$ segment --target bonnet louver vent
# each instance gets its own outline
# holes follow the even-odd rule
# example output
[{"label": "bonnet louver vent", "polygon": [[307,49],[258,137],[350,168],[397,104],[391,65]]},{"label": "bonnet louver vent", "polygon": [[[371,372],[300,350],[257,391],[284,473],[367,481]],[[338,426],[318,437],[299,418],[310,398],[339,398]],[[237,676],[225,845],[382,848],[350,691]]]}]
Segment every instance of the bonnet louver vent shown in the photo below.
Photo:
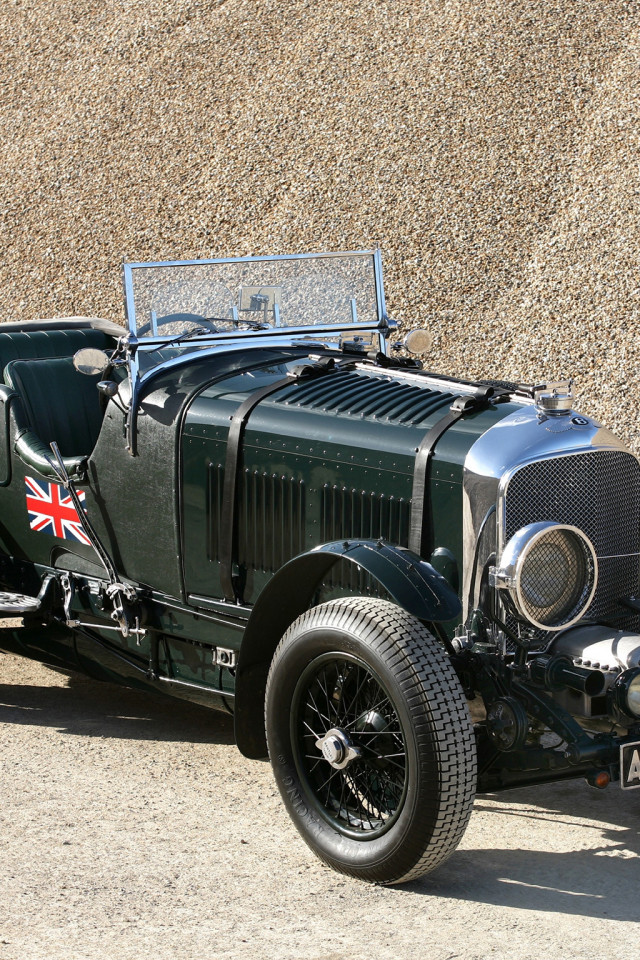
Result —
[{"label": "bonnet louver vent", "polygon": [[[275,572],[293,557],[303,552],[305,545],[305,484],[300,480],[263,471],[244,469],[240,474],[238,486],[238,562],[248,569]],[[208,528],[208,558],[213,561],[221,561],[219,535],[225,508],[223,499],[224,489],[224,467],[220,464],[210,464],[208,474],[209,523]]]},{"label": "bonnet louver vent", "polygon": [[297,383],[285,389],[271,402],[348,416],[356,416],[412,425],[419,425],[430,418],[437,410],[450,405],[454,394],[431,390],[417,385],[381,376],[370,376],[345,372],[332,374],[307,382]]}]

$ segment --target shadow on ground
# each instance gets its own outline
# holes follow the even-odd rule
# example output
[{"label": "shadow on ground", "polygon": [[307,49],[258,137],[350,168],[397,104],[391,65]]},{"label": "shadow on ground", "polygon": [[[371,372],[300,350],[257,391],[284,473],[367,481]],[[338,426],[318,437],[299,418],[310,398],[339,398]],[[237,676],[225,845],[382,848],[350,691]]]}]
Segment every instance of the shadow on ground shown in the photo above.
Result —
[{"label": "shadow on ground", "polygon": [[[640,899],[640,791],[624,792],[613,786],[604,791],[592,790],[582,780],[507,791],[477,797],[474,816],[484,818],[472,825],[462,849],[434,873],[402,888],[415,894],[535,911],[637,922]],[[159,741],[234,744],[232,717],[186,702],[72,675],[54,686],[30,684],[0,684],[0,723],[47,726],[75,735]],[[490,832],[483,847],[471,848],[468,841],[484,837]]]},{"label": "shadow on ground", "polygon": [[[481,849],[461,849],[438,871],[411,885],[413,892],[513,908],[637,922],[640,897],[640,791],[623,792],[614,785],[604,791],[593,790],[581,780],[524,788],[476,798],[475,812],[495,819],[495,846]],[[557,843],[559,832],[563,828],[571,834],[566,843]],[[548,822],[549,846],[538,828]],[[522,839],[532,844],[525,849],[518,846]],[[532,843],[531,827],[537,832]]]},{"label": "shadow on ground", "polygon": [[90,679],[78,674],[61,677],[62,685],[51,686],[12,684],[0,684],[0,723],[29,724],[54,727],[69,734],[160,741],[183,741],[234,744],[233,721],[229,715],[187,702]]}]

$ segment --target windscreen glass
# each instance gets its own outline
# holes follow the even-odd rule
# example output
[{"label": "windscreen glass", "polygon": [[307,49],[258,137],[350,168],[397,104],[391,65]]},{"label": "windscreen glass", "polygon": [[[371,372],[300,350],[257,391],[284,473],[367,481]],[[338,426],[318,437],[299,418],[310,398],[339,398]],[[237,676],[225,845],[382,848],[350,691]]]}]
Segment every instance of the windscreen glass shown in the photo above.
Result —
[{"label": "windscreen glass", "polygon": [[370,328],[376,326],[381,317],[382,294],[375,252],[241,260],[208,261],[158,264],[125,264],[127,307],[130,331],[139,337],[168,337],[210,335],[274,328],[296,330],[321,326],[340,326],[357,323]]}]

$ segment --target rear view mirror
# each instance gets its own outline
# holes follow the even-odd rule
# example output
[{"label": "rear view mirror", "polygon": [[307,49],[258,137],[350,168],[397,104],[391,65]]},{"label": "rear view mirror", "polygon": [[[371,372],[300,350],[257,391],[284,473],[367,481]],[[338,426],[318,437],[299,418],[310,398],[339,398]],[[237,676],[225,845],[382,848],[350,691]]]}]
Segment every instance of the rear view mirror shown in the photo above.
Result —
[{"label": "rear view mirror", "polygon": [[408,333],[404,339],[403,343],[406,350],[411,353],[419,355],[427,353],[430,349],[433,341],[432,335],[426,329],[416,329]]},{"label": "rear view mirror", "polygon": [[96,348],[83,348],[76,353],[73,358],[73,363],[76,370],[81,373],[87,375],[102,375],[106,371],[110,364],[110,357],[106,352]]}]

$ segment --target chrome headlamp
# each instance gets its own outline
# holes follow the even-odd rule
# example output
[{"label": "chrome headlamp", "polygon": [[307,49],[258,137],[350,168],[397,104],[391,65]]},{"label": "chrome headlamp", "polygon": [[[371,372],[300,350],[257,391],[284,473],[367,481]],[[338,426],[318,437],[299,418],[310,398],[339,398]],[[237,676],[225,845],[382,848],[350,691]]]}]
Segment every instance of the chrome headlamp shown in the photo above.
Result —
[{"label": "chrome headlamp", "polygon": [[611,690],[612,697],[617,708],[624,714],[634,720],[640,719],[640,667],[635,667],[624,671],[616,680]]},{"label": "chrome headlamp", "polygon": [[584,614],[592,601],[596,588],[598,571],[596,554],[591,542],[582,531],[573,526],[545,521],[527,525],[519,530],[508,542],[503,552],[499,566],[492,571],[491,584],[506,591],[515,611],[535,627],[548,631],[564,629],[578,621]]}]

